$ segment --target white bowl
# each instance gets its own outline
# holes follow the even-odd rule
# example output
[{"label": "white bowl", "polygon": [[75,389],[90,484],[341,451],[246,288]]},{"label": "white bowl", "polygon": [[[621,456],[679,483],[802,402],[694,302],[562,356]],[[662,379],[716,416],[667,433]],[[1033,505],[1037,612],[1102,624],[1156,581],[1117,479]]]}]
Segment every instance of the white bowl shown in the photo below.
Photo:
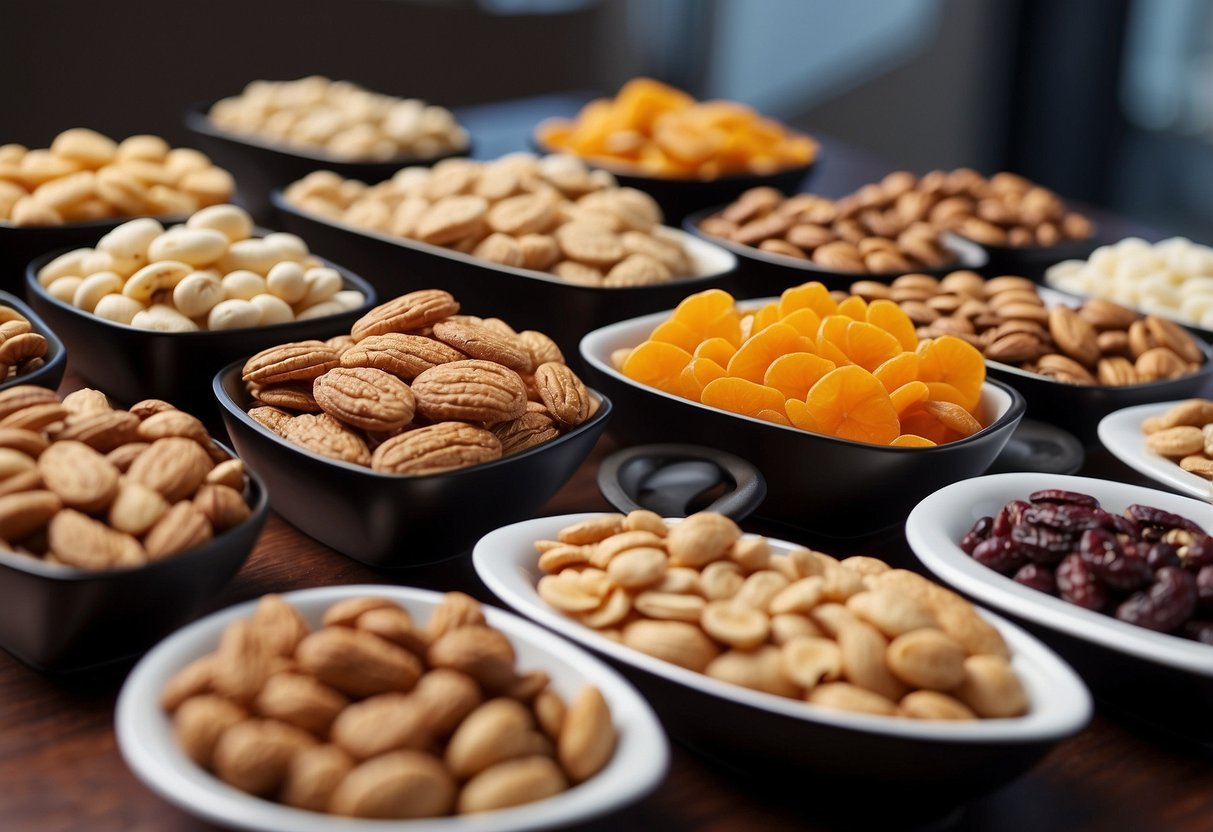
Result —
[{"label": "white bowl", "polygon": [[[1014,655],[1013,664],[1028,692],[1032,707],[1026,717],[966,722],[931,722],[836,711],[726,683],[660,660],[613,641],[548,606],[537,594],[538,568],[534,540],[554,538],[561,528],[599,514],[590,513],[533,519],[505,527],[486,535],[474,548],[473,561],[478,575],[497,596],[522,614],[608,657],[633,679],[658,710],[668,729],[682,741],[740,767],[753,760],[765,773],[778,768],[788,775],[811,777],[818,786],[832,778],[854,784],[854,777],[902,791],[912,799],[953,806],[1012,779],[1030,766],[1056,742],[1082,729],[1091,715],[1091,701],[1084,685],[1069,667],[1038,641],[1001,618],[982,612],[1008,641]],[[787,551],[793,544],[770,539],[774,552]]]},{"label": "white bowl", "polygon": [[[565,827],[614,810],[641,799],[661,782],[667,769],[669,752],[665,736],[651,708],[624,679],[600,661],[542,629],[501,610],[485,607],[487,622],[509,636],[522,669],[543,668],[551,677],[553,689],[567,699],[587,682],[598,687],[606,699],[619,734],[618,746],[609,764],[593,778],[561,794],[539,802],[485,814],[410,821],[388,821],[353,819],[300,810],[251,796],[225,784],[185,757],[172,735],[170,719],[159,706],[160,693],[168,679],[185,664],[215,649],[225,625],[252,614],[256,600],[215,613],[164,640],[135,667],[122,689],[116,709],[116,731],[121,754],[139,779],[163,798],[189,812],[225,826],[264,832],[383,832],[386,828],[416,832],[502,832]],[[357,585],[303,590],[283,595],[316,627],[325,609],[339,600],[366,595],[386,596],[400,603],[412,616],[424,621],[442,596],[432,591],[380,585]]]},{"label": "white bowl", "polygon": [[1205,529],[1213,528],[1213,505],[1154,489],[1091,478],[1028,473],[1009,473],[980,477],[941,489],[923,500],[908,517],[905,534],[916,556],[933,572],[957,590],[1026,621],[1116,655],[1126,673],[1145,664],[1181,671],[1206,682],[1213,682],[1213,646],[1144,628],[1083,608],[1018,583],[973,560],[959,548],[959,541],[980,516],[994,516],[1010,500],[1023,499],[1037,489],[1056,488],[1092,495],[1107,510],[1118,514],[1131,504],[1138,503],[1157,507],[1191,519]]},{"label": "white bowl", "polygon": [[1125,408],[1105,416],[1098,425],[1098,436],[1103,445],[1118,459],[1140,473],[1176,491],[1207,502],[1213,497],[1213,484],[1208,479],[1184,470],[1174,461],[1157,454],[1147,448],[1141,425],[1146,418],[1163,414],[1182,402],[1172,401]]}]

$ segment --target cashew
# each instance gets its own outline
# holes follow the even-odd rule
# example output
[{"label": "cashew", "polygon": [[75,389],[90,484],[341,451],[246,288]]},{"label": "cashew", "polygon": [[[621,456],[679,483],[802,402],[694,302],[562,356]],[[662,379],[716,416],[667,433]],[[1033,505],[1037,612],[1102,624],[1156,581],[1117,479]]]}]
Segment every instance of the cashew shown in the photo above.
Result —
[{"label": "cashew", "polygon": [[229,243],[228,238],[220,231],[204,228],[191,228],[178,226],[154,238],[149,246],[148,255],[153,261],[168,260],[177,260],[196,267],[208,266],[225,253]]},{"label": "cashew", "polygon": [[223,204],[200,209],[186,221],[186,226],[192,229],[207,229],[217,231],[223,234],[229,243],[249,239],[253,230],[253,221],[247,212],[235,205]]},{"label": "cashew", "polygon": [[267,293],[267,282],[265,278],[255,272],[243,269],[230,272],[222,277],[222,286],[226,298],[248,300],[257,295]]},{"label": "cashew", "polygon": [[225,273],[240,270],[249,270],[261,275],[267,274],[270,268],[279,261],[278,248],[262,239],[253,238],[233,242],[218,262],[219,269]]},{"label": "cashew", "polygon": [[281,258],[292,261],[299,262],[308,257],[309,250],[305,242],[296,235],[284,232],[277,232],[266,235],[264,239],[265,243],[274,247]]},{"label": "cashew", "polygon": [[121,294],[110,294],[102,297],[97,303],[93,311],[96,316],[114,322],[131,325],[135,315],[145,310],[144,305],[138,301]]},{"label": "cashew", "polygon": [[294,313],[290,305],[280,298],[271,294],[259,294],[250,299],[251,303],[259,309],[261,313],[259,324],[263,326],[288,322],[294,320]]},{"label": "cashew", "polygon": [[162,261],[149,264],[133,274],[122,288],[122,294],[142,302],[149,302],[153,294],[159,291],[174,289],[179,282],[195,270],[189,265],[178,261]]},{"label": "cashew", "polygon": [[93,251],[85,247],[68,252],[53,259],[39,270],[37,277],[40,285],[46,287],[59,278],[66,276],[82,276],[81,264],[85,255]]},{"label": "cashew", "polygon": [[80,277],[76,276],[65,276],[56,279],[47,287],[47,291],[53,297],[65,303],[72,304],[76,290],[84,280]]},{"label": "cashew", "polygon": [[174,289],[172,296],[173,303],[182,314],[190,318],[197,318],[207,315],[214,306],[225,299],[225,293],[222,284],[214,271],[198,271],[186,276]]},{"label": "cashew", "polygon": [[207,329],[212,330],[230,330],[257,326],[261,318],[261,309],[248,300],[240,299],[229,299],[216,304],[210,311],[207,317]]},{"label": "cashew", "polygon": [[194,322],[170,306],[163,304],[157,304],[135,314],[129,325],[143,329],[165,332],[184,332],[197,331],[198,327]]},{"label": "cashew", "polygon": [[303,300],[307,293],[308,287],[303,267],[297,263],[289,260],[278,263],[271,268],[266,278],[266,284],[270,293],[280,298],[288,304],[295,304]]},{"label": "cashew", "polygon": [[102,271],[90,275],[82,280],[71,301],[74,306],[88,312],[93,312],[100,299],[106,295],[120,293],[123,288],[123,280],[117,273],[106,271]]},{"label": "cashew", "polygon": [[305,309],[321,302],[330,300],[335,295],[342,290],[344,284],[340,273],[331,268],[319,267],[306,270],[304,277],[307,283],[307,292],[300,303]]},{"label": "cashew", "polygon": [[149,263],[148,249],[152,241],[165,231],[163,226],[153,218],[140,218],[125,223],[117,227],[101,238],[96,248],[110,254],[114,261],[114,270],[127,277]]}]

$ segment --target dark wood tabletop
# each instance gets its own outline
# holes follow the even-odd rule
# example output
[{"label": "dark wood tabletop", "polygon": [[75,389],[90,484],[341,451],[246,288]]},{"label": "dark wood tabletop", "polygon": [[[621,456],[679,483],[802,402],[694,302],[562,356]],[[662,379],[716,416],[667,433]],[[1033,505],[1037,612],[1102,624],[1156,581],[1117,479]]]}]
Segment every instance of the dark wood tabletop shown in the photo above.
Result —
[{"label": "dark wood tabletop", "polygon": [[[161,799],[136,780],[120,757],[113,730],[114,702],[131,663],[63,676],[42,675],[0,652],[0,829],[8,832],[74,830],[93,832],[161,832],[212,828]],[[1181,830],[1187,832],[1213,831],[1213,772],[1207,752],[1156,734],[1101,707],[1088,728],[1057,746],[1035,769],[1009,785],[930,825],[956,830]],[[808,780],[795,789],[767,787],[775,772],[751,771],[743,775],[694,754],[674,742],[671,771],[657,792],[633,807],[589,825],[591,830],[812,830],[857,828],[859,818],[834,805],[828,816],[822,809],[830,800]],[[491,602],[492,597],[476,578],[467,556],[402,572],[378,572],[340,555],[272,515],[246,565],[212,605],[217,609],[267,593],[333,584],[382,583],[468,591]],[[820,191],[838,193],[881,175],[886,168],[855,150],[826,141]],[[608,508],[594,483],[597,464],[613,447],[605,437],[585,464],[539,513],[556,514]],[[1090,450],[1083,473],[1146,484],[1143,479],[1101,451]],[[868,552],[904,565],[914,565],[899,529],[865,544]],[[1158,236],[1116,217],[1100,217],[1103,230],[1113,238],[1129,233]],[[779,536],[830,551],[830,544],[795,530],[779,529]],[[876,827],[891,830],[908,825],[893,806]],[[874,787],[863,802],[879,804],[880,792]],[[81,385],[70,374],[63,392]],[[759,522],[746,522],[747,530],[766,531]]]}]

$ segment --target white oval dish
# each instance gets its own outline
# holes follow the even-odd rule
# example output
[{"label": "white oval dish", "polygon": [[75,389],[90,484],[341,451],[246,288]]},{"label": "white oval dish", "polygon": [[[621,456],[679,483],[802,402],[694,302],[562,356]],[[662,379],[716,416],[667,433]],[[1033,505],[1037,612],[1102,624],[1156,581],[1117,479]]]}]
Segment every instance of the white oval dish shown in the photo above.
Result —
[{"label": "white oval dish", "polygon": [[1197,499],[1208,501],[1213,498],[1213,482],[1183,469],[1176,462],[1156,454],[1147,448],[1141,425],[1146,418],[1164,414],[1181,401],[1141,405],[1122,409],[1105,416],[1098,425],[1098,436],[1103,445],[1119,460],[1140,473],[1174,490]]},{"label": "white oval dish", "polygon": [[[555,538],[560,528],[601,514],[588,513],[534,519],[504,527],[484,536],[474,549],[473,561],[478,575],[497,596],[522,614],[616,661],[628,672],[634,668],[678,685],[683,693],[685,710],[700,720],[716,722],[719,730],[733,732],[738,746],[763,741],[753,720],[719,720],[719,707],[739,707],[755,716],[776,716],[783,734],[773,739],[804,760],[834,760],[844,765],[839,747],[819,743],[818,729],[842,730],[860,740],[906,741],[918,747],[935,743],[982,748],[997,757],[1000,746],[1055,742],[1082,729],[1091,715],[1091,699],[1077,675],[1044,645],[1007,621],[982,611],[1006,639],[1014,655],[1013,665],[1023,681],[1033,707],[1027,716],[1018,718],[945,723],[859,714],[832,710],[730,684],[646,655],[609,639],[545,604],[535,587],[542,574],[538,567],[534,541]],[[774,552],[785,552],[795,545],[768,538]],[[889,759],[871,762],[874,768],[889,764]],[[914,762],[906,759],[907,772]],[[674,715],[662,712],[663,720]]]},{"label": "white oval dish", "polygon": [[977,562],[961,550],[958,543],[979,517],[994,516],[1003,505],[1014,499],[1024,499],[1038,489],[1057,488],[1093,495],[1106,510],[1119,513],[1132,503],[1150,505],[1185,516],[1207,529],[1213,528],[1213,505],[1170,493],[1123,483],[1083,477],[1028,473],[1006,473],[975,478],[942,488],[920,502],[907,519],[906,536],[916,556],[935,574],[958,591],[1032,623],[1128,657],[1205,677],[1213,677],[1213,646],[1133,625],[1102,613],[1091,611],[1018,583]]},{"label": "white oval dish", "polygon": [[[222,630],[233,621],[252,614],[256,600],[209,615],[165,640],[140,661],[123,686],[116,709],[116,733],[122,756],[140,780],[166,800],[198,816],[226,826],[262,832],[382,832],[387,829],[415,832],[504,832],[565,827],[624,807],[651,792],[663,779],[670,755],[665,736],[651,708],[620,675],[581,649],[510,613],[486,606],[487,622],[510,637],[522,669],[542,668],[550,675],[552,687],[566,699],[587,682],[598,686],[607,702],[620,737],[610,764],[591,779],[547,800],[490,813],[409,821],[388,821],[347,818],[300,810],[257,798],[230,787],[188,759],[173,738],[170,719],[159,706],[160,692],[172,674],[190,661],[216,649]],[[369,595],[387,597],[400,603],[414,618],[424,621],[442,596],[432,591],[381,585],[356,585],[303,590],[283,595],[315,627],[327,606],[347,598]]]}]

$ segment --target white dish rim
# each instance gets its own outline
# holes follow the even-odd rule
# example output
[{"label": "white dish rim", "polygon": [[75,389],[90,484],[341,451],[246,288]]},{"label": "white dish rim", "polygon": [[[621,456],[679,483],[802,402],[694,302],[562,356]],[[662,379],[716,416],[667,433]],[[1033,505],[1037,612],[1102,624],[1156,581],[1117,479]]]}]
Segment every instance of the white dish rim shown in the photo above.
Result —
[{"label": "white dish rim", "polygon": [[1156,482],[1195,499],[1208,501],[1213,498],[1213,482],[1183,469],[1177,463],[1150,451],[1145,444],[1145,436],[1140,429],[1141,423],[1150,416],[1161,415],[1185,400],[1131,406],[1115,411],[1102,418],[1097,429],[1098,438],[1107,450],[1123,463]]}]

